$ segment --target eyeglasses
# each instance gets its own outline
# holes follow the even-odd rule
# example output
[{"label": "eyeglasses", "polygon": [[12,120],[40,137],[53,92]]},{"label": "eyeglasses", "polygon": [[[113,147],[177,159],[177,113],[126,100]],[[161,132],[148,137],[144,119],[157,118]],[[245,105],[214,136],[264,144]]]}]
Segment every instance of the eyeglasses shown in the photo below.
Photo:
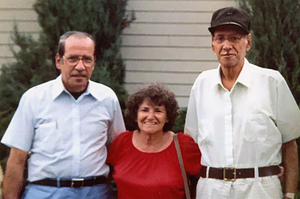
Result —
[{"label": "eyeglasses", "polygon": [[70,57],[62,56],[65,58],[66,62],[69,66],[75,66],[80,62],[78,61],[82,60],[84,66],[89,68],[93,66],[95,61],[94,57],[87,56],[71,55],[73,56],[68,56]]},{"label": "eyeglasses", "polygon": [[237,44],[242,38],[246,38],[246,36],[242,35],[230,35],[226,37],[225,35],[217,35],[215,36],[214,37],[214,41],[216,41],[216,42],[221,44],[222,43],[226,40],[227,40],[231,43],[233,44]]}]

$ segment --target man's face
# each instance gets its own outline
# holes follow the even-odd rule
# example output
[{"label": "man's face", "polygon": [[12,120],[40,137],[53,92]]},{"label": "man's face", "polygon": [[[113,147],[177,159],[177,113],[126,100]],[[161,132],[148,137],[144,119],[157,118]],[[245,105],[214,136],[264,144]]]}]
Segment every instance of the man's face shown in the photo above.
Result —
[{"label": "man's face", "polygon": [[251,45],[252,36],[249,34],[250,35],[245,35],[245,34],[239,27],[231,26],[222,26],[217,28],[216,27],[214,34],[212,38],[212,50],[216,53],[217,57],[218,60],[221,65],[222,66],[226,68],[231,68],[236,66],[241,67],[242,67],[244,63],[244,59],[247,51],[250,49]]},{"label": "man's face", "polygon": [[[66,89],[70,92],[79,92],[83,91],[87,88],[89,80],[91,76],[94,69],[94,43],[89,37],[78,38],[74,36],[71,36],[65,40],[65,52],[63,57],[60,57],[57,53],[56,58],[56,66],[61,72],[62,77],[62,81]],[[74,58],[81,58],[78,63],[74,64],[73,63]],[[84,64],[88,62],[90,58],[91,64]]]}]

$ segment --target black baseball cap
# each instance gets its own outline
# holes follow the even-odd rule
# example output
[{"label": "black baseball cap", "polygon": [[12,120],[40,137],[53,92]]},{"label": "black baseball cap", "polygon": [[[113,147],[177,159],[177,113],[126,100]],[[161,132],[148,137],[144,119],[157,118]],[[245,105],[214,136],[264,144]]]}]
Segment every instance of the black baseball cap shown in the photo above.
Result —
[{"label": "black baseball cap", "polygon": [[225,25],[235,25],[239,27],[243,30],[245,31],[245,33],[249,34],[250,30],[251,22],[251,17],[246,11],[232,7],[224,7],[226,8],[222,8],[214,12],[212,17],[210,25],[212,25],[207,29],[213,34],[214,32],[216,27],[222,26]]}]

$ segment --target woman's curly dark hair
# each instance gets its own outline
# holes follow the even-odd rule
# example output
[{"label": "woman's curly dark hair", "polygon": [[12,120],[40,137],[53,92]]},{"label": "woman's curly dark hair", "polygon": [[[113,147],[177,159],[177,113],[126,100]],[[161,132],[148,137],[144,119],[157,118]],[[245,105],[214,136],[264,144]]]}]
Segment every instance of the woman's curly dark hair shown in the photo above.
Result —
[{"label": "woman's curly dark hair", "polygon": [[165,88],[161,83],[151,83],[146,85],[142,88],[128,97],[126,104],[125,116],[126,124],[129,125],[128,130],[134,130],[139,129],[138,125],[136,121],[137,117],[137,113],[140,106],[146,99],[152,104],[162,106],[160,105],[164,105],[166,110],[168,121],[163,128],[163,132],[167,132],[167,131],[171,130],[175,123],[175,120],[178,115],[178,109],[179,109],[177,101],[176,101],[174,93]]}]

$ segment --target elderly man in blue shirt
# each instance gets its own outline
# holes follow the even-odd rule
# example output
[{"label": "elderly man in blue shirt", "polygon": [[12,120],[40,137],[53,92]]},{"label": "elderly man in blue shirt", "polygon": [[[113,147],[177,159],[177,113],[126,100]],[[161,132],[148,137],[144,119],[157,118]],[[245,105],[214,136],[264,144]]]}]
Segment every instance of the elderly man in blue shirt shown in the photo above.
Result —
[{"label": "elderly man in blue shirt", "polygon": [[94,54],[95,48],[95,42],[92,36],[84,32],[70,31],[60,37],[56,58],[56,67],[61,71],[61,75],[56,79],[34,87],[25,92],[1,142],[11,148],[4,179],[3,190],[3,198],[18,198],[22,187],[24,169],[26,161],[28,161],[28,179],[29,183],[22,198],[38,199],[47,198],[98,198],[110,198],[109,188],[106,181],[110,169],[105,163],[107,155],[107,147],[117,135],[125,130],[122,114],[117,97],[111,89],[103,85],[89,80],[94,70],[95,58]]}]

